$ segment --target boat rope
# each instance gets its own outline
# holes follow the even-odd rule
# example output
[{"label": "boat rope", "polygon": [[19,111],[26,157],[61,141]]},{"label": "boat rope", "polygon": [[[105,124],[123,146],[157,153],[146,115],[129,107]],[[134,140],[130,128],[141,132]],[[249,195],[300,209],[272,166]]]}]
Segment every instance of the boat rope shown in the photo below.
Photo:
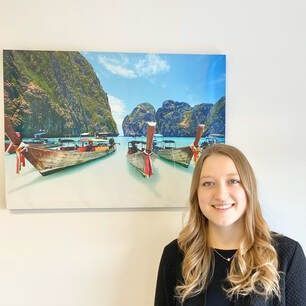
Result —
[{"label": "boat rope", "polygon": [[145,150],[142,152],[146,155],[150,156],[154,153],[151,151],[152,152],[148,152]]},{"label": "boat rope", "polygon": [[201,151],[201,148],[198,146],[194,146],[194,144],[191,144],[190,146],[191,152],[192,150],[194,162],[196,162],[198,158]]},{"label": "boat rope", "polygon": [[12,141],[11,141],[9,145],[5,151],[5,153],[9,153],[11,149],[12,149],[14,145]]},{"label": "boat rope", "polygon": [[145,164],[144,171],[145,174],[150,177],[153,174],[152,163],[151,159],[152,151],[151,152],[147,152],[146,149],[144,152],[143,150],[145,160]]},{"label": "boat rope", "polygon": [[25,157],[24,152],[27,152],[28,150],[28,144],[21,142],[16,150],[16,172],[18,175],[21,171],[21,167],[25,167]]}]

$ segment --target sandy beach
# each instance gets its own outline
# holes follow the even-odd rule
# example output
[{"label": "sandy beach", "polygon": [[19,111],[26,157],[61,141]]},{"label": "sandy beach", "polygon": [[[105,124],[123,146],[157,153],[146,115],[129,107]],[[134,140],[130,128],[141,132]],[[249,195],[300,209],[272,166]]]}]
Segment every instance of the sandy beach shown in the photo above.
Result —
[{"label": "sandy beach", "polygon": [[[187,204],[191,176],[194,166],[193,161],[188,169],[181,166],[157,158],[153,165],[153,177],[145,178],[128,163],[126,158],[127,142],[132,138],[122,137],[116,137],[117,151],[106,157],[81,165],[69,168],[47,176],[42,176],[28,161],[20,174],[15,174],[15,167],[16,159],[15,154],[5,156],[6,190],[7,208],[12,209],[28,209],[93,208],[140,208],[181,207]],[[177,147],[192,144],[193,138],[166,138],[176,140]]]}]

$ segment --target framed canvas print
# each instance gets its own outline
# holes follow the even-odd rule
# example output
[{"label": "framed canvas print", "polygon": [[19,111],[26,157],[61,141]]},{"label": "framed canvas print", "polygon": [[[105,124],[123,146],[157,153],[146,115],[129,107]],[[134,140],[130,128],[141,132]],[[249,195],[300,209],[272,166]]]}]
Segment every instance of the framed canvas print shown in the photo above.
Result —
[{"label": "framed canvas print", "polygon": [[4,75],[5,143],[5,171],[7,208],[12,209],[122,208],[182,207],[186,205],[193,168],[202,149],[211,144],[225,141],[226,55],[100,52],[5,50],[3,54]]}]

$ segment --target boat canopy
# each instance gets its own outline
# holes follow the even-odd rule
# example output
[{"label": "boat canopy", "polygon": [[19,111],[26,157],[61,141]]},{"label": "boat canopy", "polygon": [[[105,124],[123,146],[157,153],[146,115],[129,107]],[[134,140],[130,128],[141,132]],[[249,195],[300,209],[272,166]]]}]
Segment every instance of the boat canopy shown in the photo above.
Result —
[{"label": "boat canopy", "polygon": [[87,137],[91,136],[91,133],[87,132],[83,133],[82,134],[81,132],[80,137]]},{"label": "boat canopy", "polygon": [[106,142],[108,143],[109,142],[108,139],[106,139],[100,138],[102,139],[96,138],[91,138],[93,139],[88,139],[93,142],[97,142],[101,143]]},{"label": "boat canopy", "polygon": [[224,137],[224,134],[209,134],[208,137]]},{"label": "boat canopy", "polygon": [[34,134],[34,138],[41,138],[41,137],[46,135],[48,133],[44,130],[39,130],[38,132]]},{"label": "boat canopy", "polygon": [[97,138],[101,138],[108,137],[112,136],[112,134],[107,132],[97,132],[96,135]]},{"label": "boat canopy", "polygon": [[64,143],[72,143],[76,141],[72,139],[71,139],[59,139],[59,142]]},{"label": "boat canopy", "polygon": [[134,140],[127,143],[130,144],[146,144],[146,142],[144,141],[138,141]]}]

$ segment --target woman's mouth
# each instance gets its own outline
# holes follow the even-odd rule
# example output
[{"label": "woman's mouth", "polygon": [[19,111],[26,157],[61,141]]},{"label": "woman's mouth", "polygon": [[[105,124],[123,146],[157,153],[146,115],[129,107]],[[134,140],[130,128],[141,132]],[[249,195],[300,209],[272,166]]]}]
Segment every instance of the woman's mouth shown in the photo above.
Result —
[{"label": "woman's mouth", "polygon": [[223,204],[217,205],[219,204],[213,205],[211,206],[213,207],[219,211],[225,211],[231,208],[236,204],[234,203],[230,203],[228,204]]}]

